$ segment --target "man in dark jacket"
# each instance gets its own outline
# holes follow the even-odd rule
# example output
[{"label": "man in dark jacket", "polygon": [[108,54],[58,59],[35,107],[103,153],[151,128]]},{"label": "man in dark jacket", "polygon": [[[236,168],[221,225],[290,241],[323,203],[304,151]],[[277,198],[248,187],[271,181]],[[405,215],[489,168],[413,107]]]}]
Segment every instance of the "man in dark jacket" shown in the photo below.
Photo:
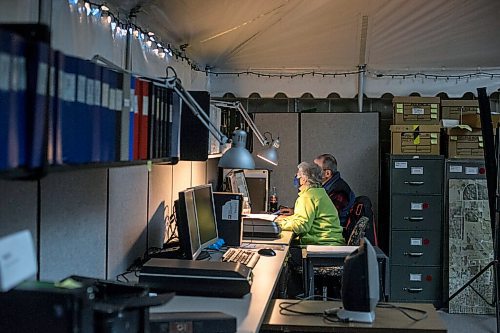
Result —
[{"label": "man in dark jacket", "polygon": [[342,179],[337,169],[337,162],[334,156],[330,154],[322,154],[315,158],[314,163],[321,167],[323,171],[323,187],[336,207],[339,214],[340,222],[341,226],[345,226],[346,221],[350,210],[354,203],[355,199],[355,195],[348,184]]}]

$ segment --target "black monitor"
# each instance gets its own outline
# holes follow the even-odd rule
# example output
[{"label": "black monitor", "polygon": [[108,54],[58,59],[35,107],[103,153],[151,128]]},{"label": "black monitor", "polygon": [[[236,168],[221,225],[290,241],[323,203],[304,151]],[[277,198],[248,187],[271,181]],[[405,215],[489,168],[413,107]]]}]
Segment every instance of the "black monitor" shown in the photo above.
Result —
[{"label": "black monitor", "polygon": [[337,310],[337,316],[341,319],[345,320],[372,323],[375,318],[375,309],[379,300],[379,274],[376,253],[373,247],[367,238],[363,238],[359,247],[346,258],[344,263],[342,279],[341,296],[343,305],[343,309]]},{"label": "black monitor", "polygon": [[218,238],[217,223],[216,223],[214,203],[211,183],[206,185],[203,185],[192,188],[194,197],[196,215],[198,224],[198,228],[201,246],[202,250],[217,242]]},{"label": "black monitor", "polygon": [[180,250],[183,258],[188,259],[196,259],[201,251],[201,246],[197,220],[196,215],[196,210],[194,198],[194,189],[187,189],[187,190],[179,192],[179,199],[175,203],[176,220],[178,229],[178,234]]}]

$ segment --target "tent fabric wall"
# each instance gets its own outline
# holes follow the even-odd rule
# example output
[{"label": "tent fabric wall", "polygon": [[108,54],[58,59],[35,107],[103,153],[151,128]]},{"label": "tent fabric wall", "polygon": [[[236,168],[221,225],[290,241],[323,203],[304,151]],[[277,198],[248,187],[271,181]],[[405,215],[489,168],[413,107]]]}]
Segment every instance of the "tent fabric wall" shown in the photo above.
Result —
[{"label": "tent fabric wall", "polygon": [[8,0],[0,0],[0,22],[5,23],[14,23],[12,22],[21,23],[35,22],[38,20],[39,4],[39,0],[18,0],[14,1]]}]

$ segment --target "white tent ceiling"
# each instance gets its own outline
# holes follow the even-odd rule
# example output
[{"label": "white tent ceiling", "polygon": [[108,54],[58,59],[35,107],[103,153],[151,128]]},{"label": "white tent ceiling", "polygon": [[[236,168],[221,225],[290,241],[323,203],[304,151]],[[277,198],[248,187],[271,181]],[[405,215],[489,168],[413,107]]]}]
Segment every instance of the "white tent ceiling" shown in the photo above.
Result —
[{"label": "white tent ceiling", "polygon": [[120,1],[116,0],[108,2],[124,16],[133,8],[139,6],[136,23],[144,28],[154,31],[165,42],[170,42],[173,46],[187,45],[186,54],[202,68],[209,66],[214,71],[256,70],[261,71],[296,71],[309,70],[328,71],[351,70],[362,64],[375,71],[403,70],[410,71],[441,70],[470,70],[500,68],[500,1],[496,0],[206,0],[130,0]]}]

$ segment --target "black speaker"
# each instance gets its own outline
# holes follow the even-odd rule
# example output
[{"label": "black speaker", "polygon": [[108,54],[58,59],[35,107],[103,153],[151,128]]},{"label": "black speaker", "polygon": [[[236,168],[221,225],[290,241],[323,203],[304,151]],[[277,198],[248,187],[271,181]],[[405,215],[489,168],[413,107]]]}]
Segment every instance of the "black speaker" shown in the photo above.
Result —
[{"label": "black speaker", "polygon": [[[208,157],[208,153],[209,131],[202,123],[187,105],[183,101],[182,106],[181,124],[180,141],[180,160],[195,161],[206,161]],[[189,91],[188,93],[193,97],[209,118],[210,113],[210,94],[206,91]]]},{"label": "black speaker", "polygon": [[233,246],[238,247],[241,245],[242,235],[242,207],[243,197],[240,193],[218,192],[213,192],[215,211],[219,238],[222,238],[228,246]]}]

